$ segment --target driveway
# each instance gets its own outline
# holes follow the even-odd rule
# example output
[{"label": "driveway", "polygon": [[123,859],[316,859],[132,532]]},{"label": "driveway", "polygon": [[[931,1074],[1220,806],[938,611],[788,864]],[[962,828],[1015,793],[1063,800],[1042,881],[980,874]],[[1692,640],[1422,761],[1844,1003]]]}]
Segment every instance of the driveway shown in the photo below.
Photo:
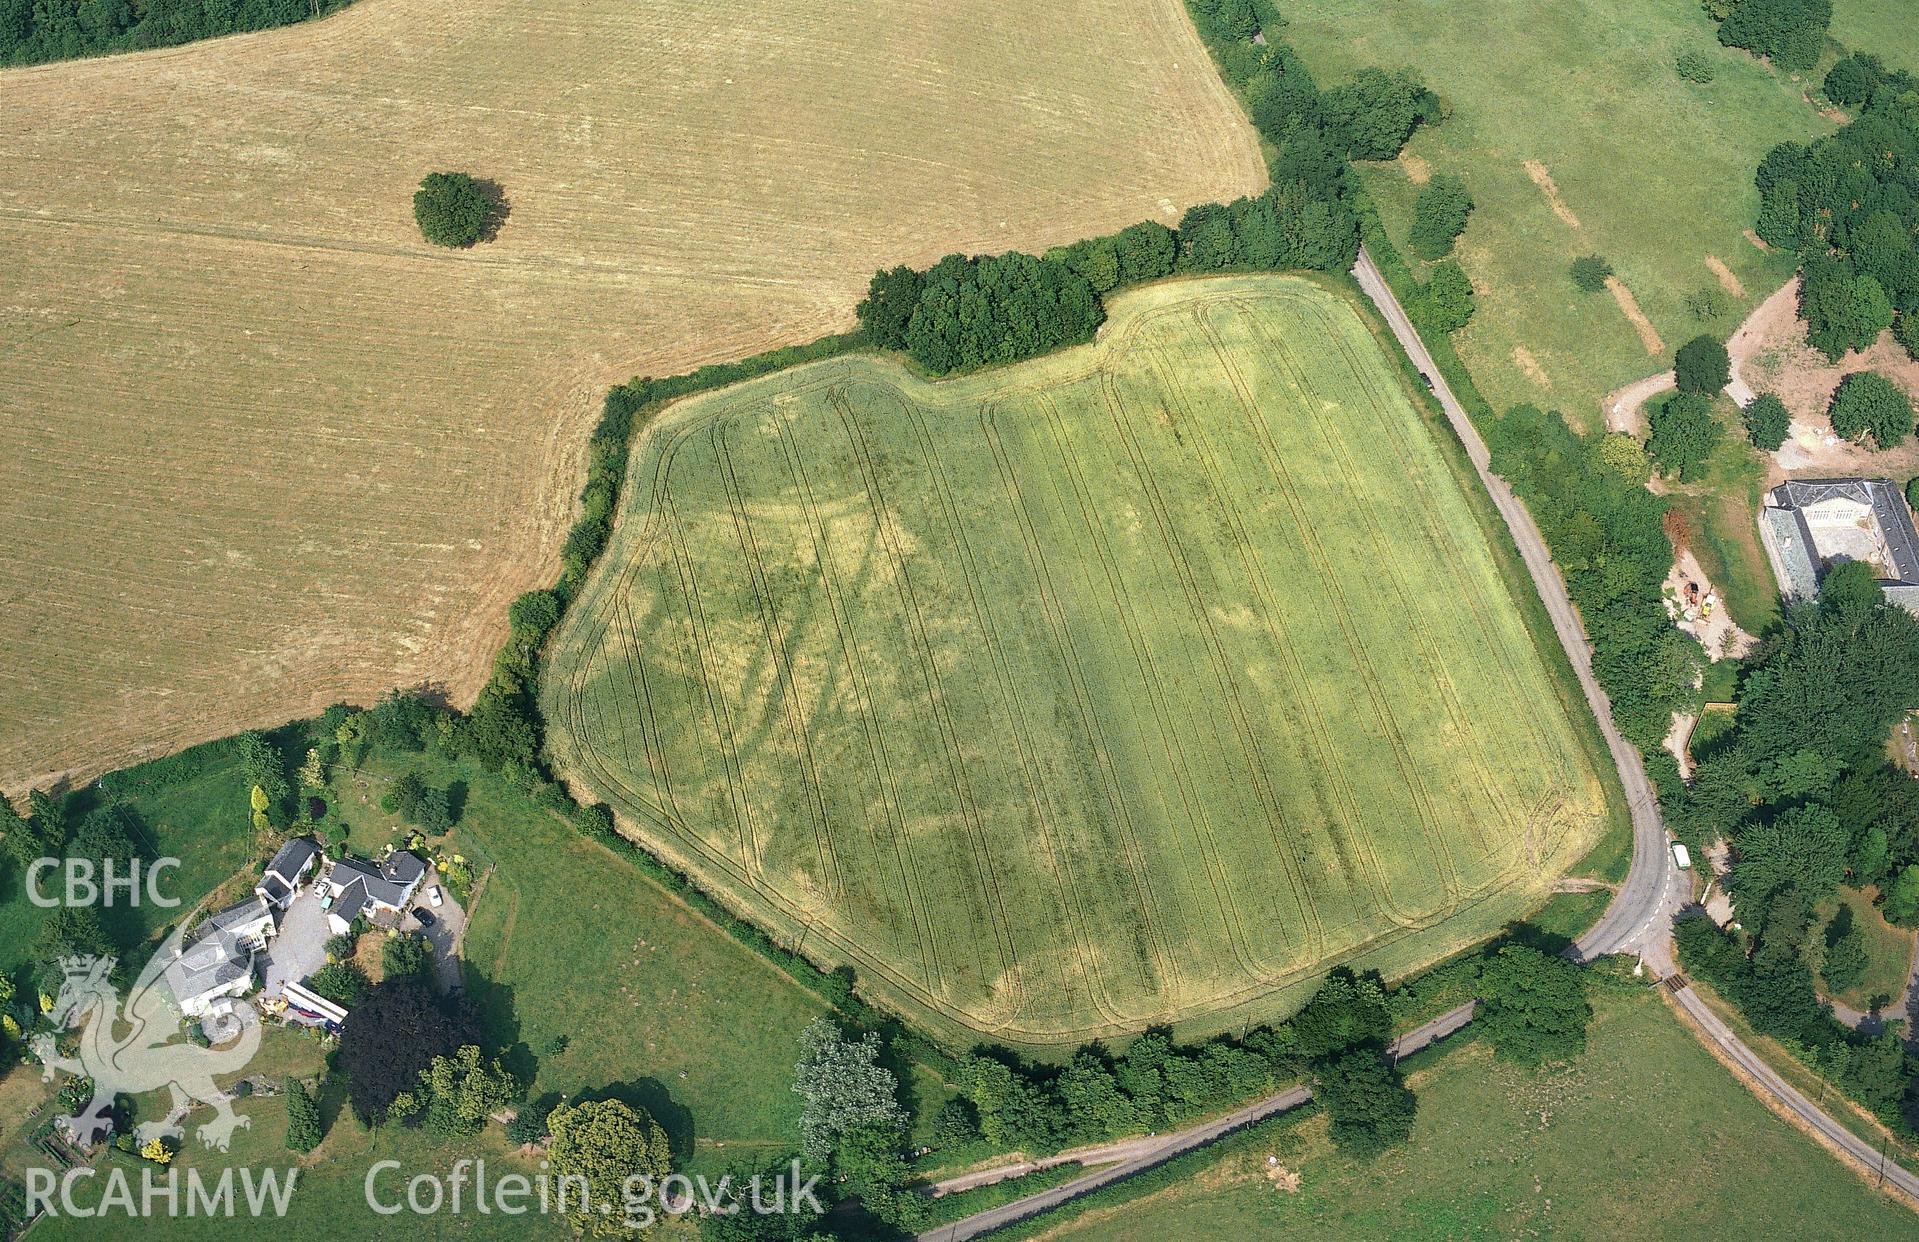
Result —
[{"label": "driveway", "polygon": [[[461,989],[462,977],[458,954],[466,926],[466,914],[436,870],[429,870],[402,925],[403,930],[417,932],[427,940],[433,952],[435,978],[442,993],[454,995]],[[428,894],[437,885],[444,896],[444,905],[432,907]],[[432,919],[431,925],[421,926],[417,912],[425,910]]]},{"label": "driveway", "polygon": [[263,999],[278,998],[286,982],[302,980],[326,965],[325,943],[331,934],[315,888],[309,887],[301,890],[281,916],[279,931],[260,962],[263,978]]}]

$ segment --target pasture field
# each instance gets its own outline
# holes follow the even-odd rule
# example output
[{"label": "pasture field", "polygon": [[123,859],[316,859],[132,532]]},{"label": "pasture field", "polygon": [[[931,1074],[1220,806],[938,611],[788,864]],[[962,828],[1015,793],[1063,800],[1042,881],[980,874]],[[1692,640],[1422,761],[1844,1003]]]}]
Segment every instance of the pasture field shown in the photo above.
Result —
[{"label": "pasture field", "polygon": [[[1781,141],[1810,139],[1834,128],[1801,98],[1816,82],[1794,82],[1743,52],[1719,46],[1713,25],[1698,5],[1646,0],[1516,8],[1499,0],[1417,0],[1385,6],[1361,0],[1304,0],[1286,6],[1286,34],[1321,81],[1337,80],[1366,65],[1415,68],[1451,110],[1443,125],[1419,129],[1400,162],[1360,167],[1391,236],[1404,243],[1418,186],[1412,177],[1451,172],[1464,180],[1477,203],[1457,255],[1478,290],[1476,317],[1452,338],[1483,394],[1497,410],[1524,402],[1561,410],[1583,430],[1600,426],[1601,399],[1614,389],[1670,367],[1672,351],[1702,330],[1725,336],[1793,271],[1791,256],[1764,254],[1745,237],[1758,207],[1752,173],[1767,150]],[[1568,275],[1572,259],[1593,252],[1607,257],[1661,345],[1653,352],[1614,296],[1578,292]],[[1716,75],[1708,84],[1678,76],[1673,61],[1688,50],[1706,55]],[[1686,299],[1707,288],[1718,291],[1725,312],[1716,319],[1696,319]]]},{"label": "pasture field", "polygon": [[1919,35],[1915,34],[1912,9],[1904,0],[1839,0],[1834,6],[1833,18],[1829,34],[1849,51],[1863,51],[1877,54],[1892,67],[1919,72]]},{"label": "pasture field", "polygon": [[376,751],[360,770],[337,769],[330,787],[331,816],[321,827],[349,824],[352,848],[375,857],[385,845],[401,846],[415,829],[378,804],[391,782],[410,769],[432,787],[449,789],[461,812],[447,845],[484,874],[462,944],[465,990],[479,1010],[489,1046],[517,1050],[514,1068],[530,1075],[530,1098],[624,1085],[646,1100],[674,1140],[705,1159],[796,1141],[800,1098],[789,1089],[799,1029],[828,1010],[824,1001],[734,939],[614,852],[584,837],[566,820],[499,776],[470,763],[427,754]]},{"label": "pasture field", "polygon": [[611,802],[627,828],[817,961],[853,964],[867,990],[948,1038],[1048,1046],[1180,1021],[1191,1034],[1287,1013],[1330,962],[1348,960],[1400,975],[1525,914],[1597,837],[1606,808],[1599,778],[1456,474],[1413,407],[1401,376],[1344,297],[1301,277],[1243,277],[1157,285],[1120,296],[1098,343],[1018,366],[933,385],[873,357],[820,362],[677,403],[640,437],[614,542],[549,646],[542,691],[552,756],[583,797]]},{"label": "pasture field", "polygon": [[[1369,1163],[1334,1151],[1322,1116],[1229,1143],[1225,1158],[1154,1194],[1102,1203],[1041,1235],[1062,1242],[1125,1242],[1187,1235],[1196,1219],[1223,1236],[1408,1240],[1551,1236],[1671,1239],[1778,1236],[1781,1210],[1791,1210],[1793,1237],[1817,1239],[1911,1236],[1914,1217],[1771,1112],[1720,1066],[1655,997],[1643,991],[1596,991],[1588,1052],[1563,1072],[1527,1073],[1493,1061],[1484,1043],[1452,1050],[1411,1074],[1421,1101],[1411,1143]],[[1296,1191],[1281,1190],[1267,1174],[1267,1156],[1301,1180]]]},{"label": "pasture field", "polygon": [[[1260,189],[1265,177],[1255,138],[1175,0],[1074,0],[1042,8],[980,0],[934,5],[833,0],[721,6],[684,0],[365,0],[318,22],[149,53],[0,72],[0,571],[0,789],[86,776],[191,743],[423,682],[463,705],[483,682],[513,595],[552,579],[583,471],[583,445],[607,385],[641,374],[663,375],[844,329],[874,267],[965,250],[1036,249]],[[411,219],[411,194],[424,173],[451,168],[497,182],[511,206],[497,240],[466,252],[426,245]]]}]

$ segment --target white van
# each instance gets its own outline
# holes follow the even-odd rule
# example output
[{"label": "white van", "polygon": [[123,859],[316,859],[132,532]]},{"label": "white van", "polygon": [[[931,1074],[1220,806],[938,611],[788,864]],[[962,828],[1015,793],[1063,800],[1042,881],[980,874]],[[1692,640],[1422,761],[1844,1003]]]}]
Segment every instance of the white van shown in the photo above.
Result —
[{"label": "white van", "polygon": [[1690,869],[1692,865],[1687,847],[1683,843],[1674,841],[1671,847],[1673,857],[1676,864],[1681,870]]}]

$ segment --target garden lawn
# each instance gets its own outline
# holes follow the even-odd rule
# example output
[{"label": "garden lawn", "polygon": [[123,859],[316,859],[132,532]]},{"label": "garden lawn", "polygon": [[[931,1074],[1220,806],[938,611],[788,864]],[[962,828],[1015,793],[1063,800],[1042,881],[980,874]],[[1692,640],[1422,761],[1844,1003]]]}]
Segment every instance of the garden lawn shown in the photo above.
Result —
[{"label": "garden lawn", "polygon": [[[1852,911],[1853,924],[1862,934],[1866,945],[1868,965],[1866,973],[1857,985],[1837,992],[1829,991],[1822,977],[1819,982],[1822,993],[1857,1010],[1870,1011],[1876,998],[1889,998],[1895,1001],[1904,994],[1909,977],[1914,951],[1915,934],[1912,930],[1893,926],[1885,921],[1869,893],[1855,888],[1842,887],[1835,898],[1820,904],[1814,942],[1823,946],[1823,931],[1842,903]],[[1888,1017],[1904,1017],[1904,1011],[1895,1005],[1887,1010]]]},{"label": "garden lawn", "polygon": [[386,780],[412,767],[435,787],[463,781],[467,794],[452,846],[489,871],[481,885],[463,947],[467,992],[480,1004],[490,1039],[500,1047],[523,1045],[538,1067],[531,1097],[625,1084],[650,1103],[677,1142],[691,1140],[702,1158],[722,1162],[729,1152],[783,1149],[796,1143],[800,1098],[790,1090],[799,1030],[826,1009],[824,1002],[675,898],[613,852],[580,836],[571,825],[502,780],[473,766],[420,755],[378,757],[360,777],[335,778],[357,786],[344,810],[356,849],[374,848],[404,833],[376,804]]},{"label": "garden lawn", "polygon": [[[1742,52],[1722,48],[1698,4],[1651,0],[1515,8],[1502,0],[1418,0],[1382,6],[1369,0],[1300,0],[1286,5],[1285,39],[1294,44],[1322,83],[1343,79],[1362,66],[1413,67],[1441,96],[1450,113],[1444,124],[1416,133],[1402,162],[1365,167],[1361,174],[1393,238],[1403,245],[1416,189],[1407,168],[1461,176],[1478,204],[1460,244],[1460,258],[1479,291],[1477,315],[1454,339],[1481,390],[1497,410],[1523,401],[1560,409],[1583,428],[1597,427],[1603,394],[1670,366],[1672,350],[1703,329],[1725,334],[1793,270],[1790,256],[1764,254],[1745,239],[1758,205],[1752,176],[1759,159],[1778,141],[1809,139],[1833,128],[1801,99],[1802,88]],[[1567,273],[1572,259],[1593,252],[1608,258],[1664,345],[1651,355],[1613,296],[1578,292]],[[1721,290],[1727,313],[1703,323],[1687,311],[1687,296],[1708,288]],[[1707,85],[1679,78],[1674,59],[1688,50],[1705,54],[1716,75]],[[1730,295],[1707,263],[1709,255],[1723,263],[1744,291]],[[1556,188],[1562,217],[1527,163]]]},{"label": "garden lawn", "polygon": [[[1597,992],[1588,1052],[1565,1071],[1534,1074],[1499,1065],[1479,1042],[1448,1052],[1412,1075],[1420,1107],[1411,1143],[1367,1164],[1332,1151],[1323,1116],[1273,1131],[1266,1142],[1236,1146],[1223,1162],[1140,1201],[1096,1207],[1078,1221],[1047,1229],[1048,1238],[1095,1242],[1190,1236],[1196,1221],[1216,1236],[1424,1240],[1545,1236],[1675,1239],[1778,1236],[1782,1211],[1790,1211],[1794,1238],[1845,1240],[1912,1235],[1919,1218],[1876,1192],[1839,1161],[1772,1114],[1700,1046],[1652,992],[1630,990]],[[1268,1155],[1300,1179],[1297,1191],[1280,1190],[1269,1178]]]},{"label": "garden lawn", "polygon": [[[156,858],[177,858],[180,866],[162,874],[156,885],[163,897],[181,902],[176,908],[146,904],[144,876],[140,904],[130,905],[116,892],[114,908],[101,910],[103,924],[124,953],[132,951],[188,911],[204,897],[254,861],[248,783],[224,743],[213,743],[185,754],[117,773],[115,787],[129,791],[124,801],[134,813]],[[23,874],[9,866],[0,869],[0,971],[12,972],[28,964],[32,946],[47,912],[29,902]],[[192,767],[192,774],[170,784],[153,776],[165,768]],[[62,874],[55,871],[42,879],[42,892],[58,892]],[[95,796],[90,790],[76,800],[68,818],[78,827],[78,808]]]}]

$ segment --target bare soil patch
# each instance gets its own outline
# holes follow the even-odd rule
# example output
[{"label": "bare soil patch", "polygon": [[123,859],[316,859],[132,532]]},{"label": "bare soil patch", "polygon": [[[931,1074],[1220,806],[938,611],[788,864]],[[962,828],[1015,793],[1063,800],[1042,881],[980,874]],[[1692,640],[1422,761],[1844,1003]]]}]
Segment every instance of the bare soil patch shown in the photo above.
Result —
[{"label": "bare soil patch", "polygon": [[1543,388],[1548,389],[1552,387],[1551,379],[1530,351],[1525,346],[1515,346],[1512,352],[1513,361],[1529,379]]},{"label": "bare soil patch", "polygon": [[[0,73],[0,541],[0,789],[85,777],[139,757],[421,683],[464,705],[483,683],[512,596],[551,579],[582,477],[582,445],[609,382],[729,359],[847,327],[872,268],[964,250],[1036,249],[1262,187],[1258,144],[1175,0],[1077,0],[1043,8],[977,0],[876,12],[851,0],[715,8],[685,0],[367,0],[320,22],[149,53]],[[496,242],[463,252],[425,245],[411,220],[411,191],[433,169],[460,169],[501,184],[513,208]]]},{"label": "bare soil patch", "polygon": [[1826,414],[1832,396],[1846,375],[1867,370],[1879,371],[1919,401],[1919,365],[1886,332],[1866,351],[1851,351],[1835,364],[1807,344],[1805,325],[1797,315],[1798,283],[1796,276],[1762,302],[1727,342],[1735,378],[1757,392],[1777,394],[1792,416],[1791,436],[1774,456],[1773,479],[1826,473],[1867,473],[1900,478],[1919,471],[1919,445],[1910,440],[1903,446],[1884,452],[1838,439]]},{"label": "bare soil patch", "polygon": [[1402,151],[1398,159],[1404,173],[1411,182],[1417,185],[1423,185],[1429,182],[1432,174],[1430,164],[1423,158],[1409,151]]},{"label": "bare soil patch", "polygon": [[1582,228],[1580,220],[1565,202],[1547,167],[1538,160],[1526,160],[1523,165],[1529,177],[1546,197],[1552,210],[1568,227],[1577,230]]},{"label": "bare soil patch", "polygon": [[1719,595],[1690,548],[1681,546],[1672,569],[1662,586],[1668,609],[1678,628],[1697,639],[1713,659],[1742,658],[1756,646],[1757,640],[1734,622],[1723,597]]},{"label": "bare soil patch", "polygon": [[1659,355],[1665,351],[1664,342],[1648,318],[1641,309],[1630,289],[1616,276],[1608,276],[1606,285],[1619,307],[1636,331],[1644,348],[1649,355]]},{"label": "bare soil patch", "polygon": [[1705,263],[1715,276],[1726,292],[1736,298],[1745,298],[1745,288],[1735,273],[1721,260],[1708,253],[1705,257]]}]

